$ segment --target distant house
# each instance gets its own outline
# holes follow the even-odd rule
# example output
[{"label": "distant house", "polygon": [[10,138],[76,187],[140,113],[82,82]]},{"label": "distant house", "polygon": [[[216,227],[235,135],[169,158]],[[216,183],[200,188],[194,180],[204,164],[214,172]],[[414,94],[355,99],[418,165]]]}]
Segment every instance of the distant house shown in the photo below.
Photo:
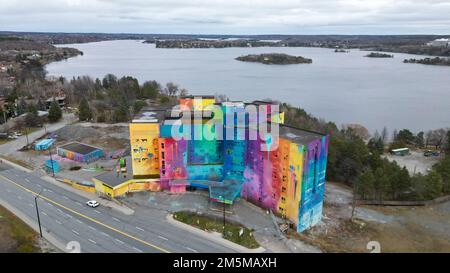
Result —
[{"label": "distant house", "polygon": [[434,47],[442,47],[447,48],[445,47],[450,47],[450,39],[446,38],[440,38],[442,39],[437,39],[428,43],[427,42],[427,46]]},{"label": "distant house", "polygon": [[46,105],[46,108],[49,109],[53,100],[56,100],[61,108],[65,107],[66,103],[66,97],[64,96],[57,96],[59,97],[54,97],[50,98],[45,101]]}]

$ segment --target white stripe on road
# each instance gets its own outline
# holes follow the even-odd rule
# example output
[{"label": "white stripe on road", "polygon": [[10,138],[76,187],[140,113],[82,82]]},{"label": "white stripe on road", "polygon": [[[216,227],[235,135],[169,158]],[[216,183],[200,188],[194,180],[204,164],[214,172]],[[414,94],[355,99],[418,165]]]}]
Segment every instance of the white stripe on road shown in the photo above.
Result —
[{"label": "white stripe on road", "polygon": [[78,202],[75,202],[77,205],[82,206],[82,204]]},{"label": "white stripe on road", "polygon": [[99,214],[102,213],[97,210],[93,210],[97,213]]},{"label": "white stripe on road", "polygon": [[143,251],[135,247],[132,248],[137,251],[142,253]]},{"label": "white stripe on road", "polygon": [[77,219],[76,220],[79,224],[83,224],[83,222]]},{"label": "white stripe on road", "polygon": [[43,210],[42,213],[42,214],[46,216],[48,216],[47,213],[46,214]]},{"label": "white stripe on road", "polygon": [[25,178],[26,183],[27,182],[29,182],[31,181],[27,178]]},{"label": "white stripe on road", "polygon": [[63,195],[62,197],[67,200],[69,200],[69,198],[67,196]]},{"label": "white stripe on road", "polygon": [[94,244],[98,244],[93,240],[89,239],[87,240]]},{"label": "white stripe on road", "polygon": [[137,229],[141,231],[145,232],[145,230],[141,228],[136,226],[136,230]]},{"label": "white stripe on road", "polygon": [[28,205],[31,207],[34,207],[33,204],[29,203]]},{"label": "white stripe on road", "polygon": [[198,251],[189,247],[187,247],[185,248],[193,252],[198,253]]},{"label": "white stripe on road", "polygon": [[73,218],[71,215],[67,214],[64,215],[68,216],[66,217]]},{"label": "white stripe on road", "polygon": [[93,227],[91,226],[90,226],[87,227],[95,231],[97,230]]},{"label": "white stripe on road", "polygon": [[107,237],[111,237],[106,233],[102,232],[100,233]]},{"label": "white stripe on road", "polygon": [[167,241],[168,239],[162,236],[160,236],[158,235],[159,238]]},{"label": "white stripe on road", "polygon": [[72,229],[72,232],[78,235],[80,234],[76,231]]},{"label": "white stripe on road", "polygon": [[118,222],[120,222],[120,220],[114,217],[112,217],[112,219]]},{"label": "white stripe on road", "polygon": [[57,220],[55,220],[57,224],[58,223],[60,225],[63,223]]},{"label": "white stripe on road", "polygon": [[124,244],[124,242],[118,239],[115,239],[116,241],[122,244]]}]

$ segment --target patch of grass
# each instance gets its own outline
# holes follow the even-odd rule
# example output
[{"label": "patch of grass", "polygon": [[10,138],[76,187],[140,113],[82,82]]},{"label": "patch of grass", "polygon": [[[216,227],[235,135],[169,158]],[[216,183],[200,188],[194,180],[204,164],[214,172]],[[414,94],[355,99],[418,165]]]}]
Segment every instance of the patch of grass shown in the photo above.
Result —
[{"label": "patch of grass", "polygon": [[[223,234],[224,232],[223,238],[248,248],[253,249],[260,247],[258,243],[253,236],[251,230],[241,225],[232,223],[226,220],[225,233],[223,227],[223,221],[215,218],[190,212],[180,211],[173,214],[174,219],[179,221],[201,229],[207,231],[213,231],[218,232]],[[239,236],[239,232],[243,230],[242,236]]]},{"label": "patch of grass", "polygon": [[33,167],[31,166],[27,163],[25,161],[16,159],[9,156],[1,155],[0,154],[0,158],[2,158],[9,161],[21,166],[28,169],[33,170]]},{"label": "patch of grass", "polygon": [[9,141],[8,139],[0,139],[0,145],[10,142]]},{"label": "patch of grass", "polygon": [[1,233],[0,240],[0,252],[8,252],[29,253],[33,253],[40,252],[37,241],[38,239],[37,233],[30,227],[13,214],[4,208],[5,207],[0,206],[0,229]]}]

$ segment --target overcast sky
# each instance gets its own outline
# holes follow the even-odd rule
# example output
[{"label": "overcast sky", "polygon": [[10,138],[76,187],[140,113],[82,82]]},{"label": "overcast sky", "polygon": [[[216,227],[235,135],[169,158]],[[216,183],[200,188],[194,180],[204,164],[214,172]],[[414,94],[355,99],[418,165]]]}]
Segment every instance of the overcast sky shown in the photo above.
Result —
[{"label": "overcast sky", "polygon": [[23,31],[72,32],[174,33],[199,34],[450,34],[450,0],[0,0],[0,30]]}]

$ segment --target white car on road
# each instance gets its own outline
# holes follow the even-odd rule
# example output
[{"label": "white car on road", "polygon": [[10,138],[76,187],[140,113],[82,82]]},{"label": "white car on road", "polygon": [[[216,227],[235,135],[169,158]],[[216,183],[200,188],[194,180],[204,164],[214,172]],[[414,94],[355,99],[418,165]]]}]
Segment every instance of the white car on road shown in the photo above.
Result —
[{"label": "white car on road", "polygon": [[94,200],[89,200],[91,201],[87,201],[86,204],[90,207],[95,208],[99,206],[99,203],[98,202]]}]

